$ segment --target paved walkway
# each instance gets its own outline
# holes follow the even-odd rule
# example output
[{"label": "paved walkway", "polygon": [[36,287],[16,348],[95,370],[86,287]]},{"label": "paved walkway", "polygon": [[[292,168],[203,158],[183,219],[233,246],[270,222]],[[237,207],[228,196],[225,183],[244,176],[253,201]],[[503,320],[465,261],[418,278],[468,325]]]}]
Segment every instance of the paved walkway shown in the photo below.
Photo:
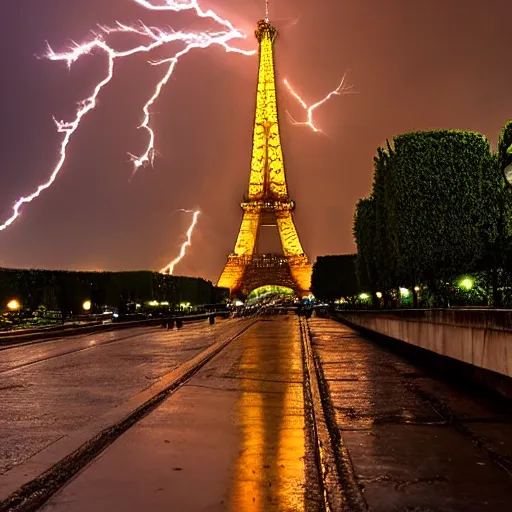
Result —
[{"label": "paved walkway", "polygon": [[294,512],[314,508],[321,496],[314,495],[314,482],[306,493],[308,478],[305,440],[301,349],[298,322],[294,316],[260,321],[209,363],[161,406],[115,442],[82,473],[47,504],[45,511],[81,512],[121,510],[125,512],[146,510],[157,511],[265,511]]},{"label": "paved walkway", "polygon": [[239,327],[239,321],[219,321],[213,328],[206,323],[185,326],[181,331],[166,331],[160,328],[137,328],[101,333],[82,335],[0,350],[0,479],[2,474],[69,433],[86,425],[94,418],[110,410],[152,384],[160,378],[216,341],[219,337],[232,335]]},{"label": "paved walkway", "polygon": [[310,322],[313,347],[321,362],[330,397],[327,404],[333,409],[333,421],[350,456],[356,478],[371,511],[504,511],[512,508],[512,476],[507,470],[491,460],[482,447],[501,453],[512,460],[512,411],[509,404],[491,401],[490,397],[478,395],[474,391],[449,385],[422,369],[362,338],[354,331],[334,321],[314,318]]},{"label": "paved walkway", "polygon": [[[324,467],[337,469],[346,509],[330,512],[395,511],[405,512],[509,510],[512,499],[512,412],[510,404],[442,378],[361,337],[358,333],[334,321],[314,318],[309,321],[313,351],[316,359],[323,405],[313,400],[317,420],[324,412],[328,431],[321,458],[317,458],[311,408],[305,394],[301,339],[298,318],[293,315],[230,323],[216,331],[221,337],[244,331],[180,387],[125,432],[54,495],[42,508],[45,512],[169,511],[206,512],[319,512],[324,510],[324,496],[316,463],[329,451],[329,463]],[[58,355],[63,347],[47,345],[48,355],[59,356],[20,372],[18,378],[39,379],[45,408],[52,403],[51,396],[70,398],[69,411],[63,409],[62,418],[70,418],[88,402],[83,398],[95,388],[101,399],[96,404],[98,412],[111,402],[115,405],[131,389],[139,389],[144,375],[156,377],[213,342],[205,325],[196,332],[167,333],[162,331],[72,355]],[[64,361],[76,359],[82,381],[72,382],[72,371]],[[98,388],[91,387],[87,375],[105,375]],[[15,366],[36,356],[26,352],[26,360],[19,354],[10,361]],[[63,389],[61,395],[51,395],[50,391],[60,389],[58,383],[71,383],[71,390]],[[51,423],[39,427],[46,436],[53,433]],[[23,472],[33,458],[12,472]],[[19,439],[30,439],[22,430]],[[29,409],[37,413],[37,401]]]}]

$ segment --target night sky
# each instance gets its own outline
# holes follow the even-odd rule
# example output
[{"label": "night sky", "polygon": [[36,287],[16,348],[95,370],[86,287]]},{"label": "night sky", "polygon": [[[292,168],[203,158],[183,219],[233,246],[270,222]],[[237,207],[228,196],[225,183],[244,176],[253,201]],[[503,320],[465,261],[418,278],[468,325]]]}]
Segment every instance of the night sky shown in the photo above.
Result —
[{"label": "night sky", "polygon": [[[313,262],[318,255],[353,252],[352,221],[355,201],[369,192],[372,179],[372,160],[376,147],[395,134],[414,129],[460,128],[480,131],[495,144],[500,128],[512,115],[510,48],[511,0],[386,0],[275,0],[270,19],[281,32],[276,47],[277,80],[287,78],[310,104],[335,88],[346,69],[358,94],[335,98],[316,112],[315,122],[327,135],[291,125],[284,111],[288,109],[296,119],[303,119],[304,110],[280,87],[281,132],[290,194],[297,204],[295,219],[303,245]],[[102,94],[98,108],[88,116],[70,145],[69,159],[54,185],[23,210],[23,214],[10,228],[0,233],[0,266],[76,269],[159,269],[175,256],[191,216],[173,211],[179,208],[199,208],[203,212],[188,255],[175,273],[200,276],[216,281],[235,242],[241,218],[240,204],[249,178],[257,66],[257,57],[246,57],[211,48],[190,53],[181,62],[153,112],[159,155],[154,169],[142,169],[129,184],[132,168],[126,153],[142,153],[147,140],[145,133],[136,129],[141,120],[141,110],[163,69],[148,66],[143,55],[117,62],[116,77]],[[87,96],[105,71],[106,58],[100,54],[82,59],[68,72],[65,65],[36,58],[45,53],[45,40],[60,51],[73,39],[82,42],[97,23],[130,22],[140,19],[149,24],[191,29],[218,28],[214,23],[199,22],[190,14],[148,13],[128,0],[17,0],[3,6],[0,24],[1,118],[0,214],[3,222],[10,215],[13,202],[47,179],[56,162],[59,138],[51,117],[73,119],[76,101]],[[218,0],[205,2],[251,36],[240,46],[256,48],[253,29],[264,13],[264,0]],[[154,56],[168,55],[181,47],[176,45]]]}]

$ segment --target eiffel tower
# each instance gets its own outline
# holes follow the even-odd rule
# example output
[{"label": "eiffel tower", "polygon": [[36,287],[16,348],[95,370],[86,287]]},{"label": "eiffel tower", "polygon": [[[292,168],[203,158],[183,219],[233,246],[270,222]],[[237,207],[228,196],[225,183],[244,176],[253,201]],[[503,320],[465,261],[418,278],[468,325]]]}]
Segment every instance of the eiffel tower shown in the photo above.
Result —
[{"label": "eiffel tower", "polygon": [[[264,285],[277,285],[292,288],[297,295],[303,296],[309,293],[312,268],[300,242],[292,215],[295,205],[288,194],[279,130],[274,67],[273,47],[278,31],[269,23],[268,16],[258,22],[255,35],[259,43],[259,67],[251,167],[248,192],[242,204],[243,218],[233,253],[228,256],[228,260],[218,282],[219,287],[229,288],[231,296],[245,297],[253,290]],[[258,240],[262,226],[275,226],[278,232],[283,254],[258,254]]]}]

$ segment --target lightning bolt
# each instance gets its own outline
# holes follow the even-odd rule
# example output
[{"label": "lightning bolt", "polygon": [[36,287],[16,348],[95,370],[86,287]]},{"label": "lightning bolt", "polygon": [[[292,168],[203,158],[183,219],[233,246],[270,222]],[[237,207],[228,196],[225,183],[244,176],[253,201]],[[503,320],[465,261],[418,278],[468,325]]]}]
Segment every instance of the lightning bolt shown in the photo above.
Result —
[{"label": "lightning bolt", "polygon": [[182,244],[179,255],[160,271],[160,273],[172,275],[174,271],[175,266],[183,259],[186,253],[187,248],[191,245],[191,239],[195,228],[197,224],[200,211],[186,210],[181,209],[177,211],[188,213],[193,213],[192,221],[186,233],[186,241]]},{"label": "lightning bolt", "polygon": [[340,95],[354,93],[352,90],[353,85],[346,84],[346,73],[337,88],[332,91],[319,101],[309,106],[293,88],[290,84],[287,79],[284,79],[284,83],[290,93],[299,103],[307,113],[307,121],[303,122],[299,122],[294,119],[288,111],[287,112],[293,124],[300,126],[308,126],[315,132],[319,132],[324,133],[313,123],[313,114],[315,110],[324,104],[335,95]]},{"label": "lightning bolt", "polygon": [[[76,44],[65,52],[57,53],[50,46],[45,57],[52,61],[63,61],[69,67],[83,56],[98,52],[103,53],[107,56],[108,65],[104,78],[95,86],[90,96],[78,102],[75,118],[71,121],[54,120],[59,133],[63,134],[58,153],[58,160],[48,179],[28,195],[20,198],[14,203],[11,216],[0,226],[0,231],[6,230],[20,215],[23,205],[31,202],[55,182],[67,159],[67,150],[73,136],[80,126],[82,119],[96,107],[98,98],[102,90],[112,79],[114,75],[115,61],[140,53],[148,53],[157,48],[173,42],[184,42],[185,48],[169,58],[149,63],[155,65],[167,64],[167,69],[163,77],[157,84],[152,95],[143,107],[143,118],[140,128],[147,132],[149,140],[145,151],[140,156],[130,155],[134,166],[133,174],[141,167],[152,163],[155,155],[155,134],[150,125],[151,119],[150,109],[157,100],[173,73],[179,59],[194,49],[203,49],[215,44],[221,46],[228,52],[235,52],[247,56],[254,55],[256,51],[248,51],[232,46],[228,43],[234,39],[243,39],[247,36],[234,27],[229,21],[222,18],[211,10],[203,10],[199,5],[197,0],[163,0],[163,5],[155,5],[147,0],[131,0],[146,10],[175,12],[192,11],[199,17],[213,20],[223,28],[217,32],[177,32],[144,25],[127,25],[117,22],[114,27],[99,26],[97,31],[91,32],[93,39],[82,44]],[[147,44],[138,45],[123,51],[114,50],[106,41],[107,36],[118,33],[133,34],[147,39]]]}]

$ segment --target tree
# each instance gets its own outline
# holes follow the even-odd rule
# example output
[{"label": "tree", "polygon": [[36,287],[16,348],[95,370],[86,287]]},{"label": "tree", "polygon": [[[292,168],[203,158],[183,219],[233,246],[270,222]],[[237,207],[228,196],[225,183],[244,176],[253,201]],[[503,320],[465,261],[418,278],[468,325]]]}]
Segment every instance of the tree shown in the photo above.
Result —
[{"label": "tree", "polygon": [[82,306],[85,300],[90,300],[96,310],[102,306],[118,307],[120,311],[125,311],[128,302],[144,303],[152,300],[165,301],[171,303],[186,301],[195,304],[206,304],[224,299],[228,291],[213,286],[211,282],[198,278],[170,276],[148,271],[124,272],[79,272],[36,270],[0,269],[0,311],[7,307],[7,303],[14,299],[19,300],[24,308],[35,309],[42,305],[49,309],[60,309],[63,322],[70,313],[83,313]]},{"label": "tree", "polygon": [[375,249],[376,229],[376,199],[372,197],[360,199],[356,206],[353,231],[358,251],[358,255],[356,265],[359,282],[362,286],[371,292],[375,306],[379,303],[376,298],[376,287],[378,280],[378,272],[376,266],[376,253]]},{"label": "tree", "polygon": [[389,307],[391,302],[390,291],[397,286],[397,245],[394,236],[394,232],[389,215],[389,206],[390,182],[392,171],[393,150],[387,140],[387,150],[381,147],[377,148],[377,154],[374,158],[374,179],[372,192],[375,202],[375,237],[373,241],[373,249],[376,281],[374,287],[383,294],[385,306]]},{"label": "tree", "polygon": [[331,303],[343,297],[351,302],[360,292],[360,287],[357,272],[357,254],[349,254],[347,255],[336,255],[322,256],[318,257],[313,267],[311,289],[316,298],[322,301]]},{"label": "tree", "polygon": [[488,216],[483,232],[485,247],[482,266],[489,276],[492,290],[492,302],[494,307],[502,307],[505,301],[509,304],[511,297],[504,295],[510,295],[510,287],[512,283],[512,189],[505,180],[505,173],[508,166],[512,165],[512,121],[509,121],[502,130],[499,138],[497,152],[494,156],[493,174],[489,174],[486,192],[487,204],[487,211],[494,214]]},{"label": "tree", "polygon": [[484,248],[479,228],[495,213],[486,211],[486,203],[483,192],[486,180],[493,172],[493,160],[488,141],[481,135],[473,132],[441,130],[408,133],[395,137],[386,203],[388,221],[393,230],[399,284],[411,288],[421,281],[426,282],[437,298],[442,303],[442,289],[440,283],[473,269]]}]

